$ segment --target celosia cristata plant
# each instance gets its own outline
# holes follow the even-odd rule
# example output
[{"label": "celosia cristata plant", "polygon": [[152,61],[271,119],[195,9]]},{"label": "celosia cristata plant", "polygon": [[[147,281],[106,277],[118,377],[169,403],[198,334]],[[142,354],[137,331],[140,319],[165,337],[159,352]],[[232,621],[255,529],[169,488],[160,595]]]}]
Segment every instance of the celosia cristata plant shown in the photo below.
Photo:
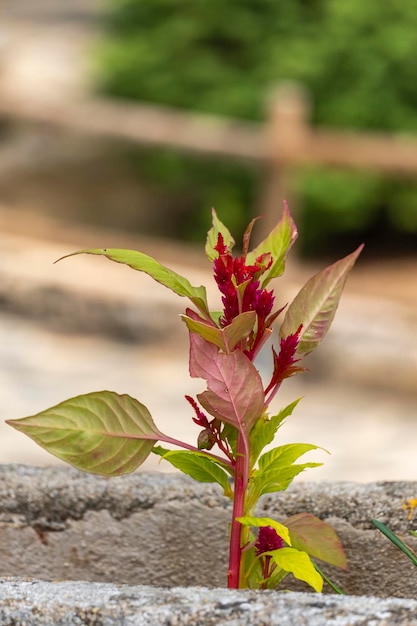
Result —
[{"label": "celosia cristata plant", "polygon": [[[250,587],[275,588],[289,572],[321,592],[323,579],[315,559],[346,568],[346,558],[338,537],[330,527],[311,514],[301,513],[283,521],[255,515],[256,504],[262,495],[284,490],[301,471],[321,464],[308,462],[298,463],[299,458],[318,446],[304,443],[282,445],[263,451],[272,443],[279,428],[297,404],[297,400],[276,414],[270,414],[269,406],[284,380],[302,371],[301,358],[316,348],[330,327],[348,274],[360,252],[361,248],[311,278],[289,306],[277,302],[269,282],[283,274],[287,254],[297,236],[297,231],[286,205],[277,226],[254,250],[249,250],[252,222],[245,233],[241,256],[233,256],[234,239],[214,211],[205,249],[213,268],[214,279],[221,293],[223,306],[222,311],[210,311],[205,288],[192,286],[187,279],[140,252],[114,249],[94,249],[77,252],[103,256],[145,273],[180,296],[188,298],[192,305],[182,317],[188,329],[190,342],[189,363],[190,376],[206,380],[207,389],[194,398],[186,396],[194,412],[193,420],[200,430],[194,446],[159,431],[145,405],[130,396],[104,391],[78,396],[36,415],[8,422],[54,455],[82,470],[107,476],[116,476],[136,470],[152,452],[198,481],[218,483],[232,503],[228,579],[229,588]],[[264,385],[256,366],[256,356],[271,336],[273,341],[270,378]],[[273,326],[281,314],[283,318],[278,331],[274,335]],[[172,450],[161,447],[157,442],[176,447]]]}]

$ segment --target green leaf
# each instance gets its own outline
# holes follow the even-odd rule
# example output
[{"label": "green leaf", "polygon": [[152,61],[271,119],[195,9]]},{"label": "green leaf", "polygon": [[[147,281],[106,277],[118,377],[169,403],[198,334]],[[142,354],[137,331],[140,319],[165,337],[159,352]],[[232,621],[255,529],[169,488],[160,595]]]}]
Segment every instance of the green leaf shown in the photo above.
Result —
[{"label": "green leaf", "polygon": [[186,315],[181,316],[183,320],[186,324],[190,332],[196,333],[206,340],[214,344],[223,351],[228,353],[233,351],[236,346],[241,340],[246,338],[253,330],[256,320],[256,311],[250,311],[239,314],[229,325],[224,328],[219,328],[213,325]]},{"label": "green leaf", "polygon": [[296,443],[292,444],[287,444],[276,447],[268,451],[261,456],[259,460],[259,468],[260,472],[273,471],[279,472],[281,468],[285,468],[290,465],[301,456],[308,452],[319,448],[320,447],[312,444]]},{"label": "green leaf", "polygon": [[280,338],[283,339],[296,332],[300,325],[302,325],[301,336],[297,351],[300,354],[307,354],[313,351],[324,338],[334,318],[347,277],[363,247],[361,245],[356,251],[318,273],[309,280],[300,291],[288,308],[280,330]]},{"label": "green leaf", "polygon": [[274,278],[282,275],[285,268],[285,262],[288,252],[298,236],[297,230],[294,222],[291,216],[286,202],[285,201],[282,216],[280,220],[270,233],[255,249],[248,253],[246,260],[247,265],[254,264],[256,259],[263,254],[267,253],[271,253],[273,260],[271,267],[264,273],[261,279],[261,287],[263,288]]},{"label": "green leaf", "polygon": [[113,392],[103,391],[79,396],[65,401],[47,410],[30,417],[6,421],[9,425],[26,434],[42,447],[55,456],[84,471],[109,476],[114,476],[131,472],[141,465],[150,453],[156,441],[164,435],[157,429],[147,408],[138,401],[127,395],[119,395]]},{"label": "green leaf", "polygon": [[321,466],[321,463],[314,463],[294,464],[294,461],[305,453],[318,447],[311,444],[287,444],[275,448],[263,454],[259,460],[259,469],[254,470],[252,478],[250,482],[247,497],[247,506],[249,510],[254,506],[261,495],[285,490],[297,475],[306,469]]},{"label": "green leaf", "polygon": [[270,590],[272,589],[276,589],[279,584],[283,581],[286,576],[290,573],[286,571],[279,567],[276,567],[272,572],[270,576],[266,579],[258,580],[258,585],[261,583],[266,584],[266,588]]},{"label": "green leaf", "polygon": [[153,453],[161,457],[162,457],[167,453],[171,451],[171,450],[161,447],[163,446],[155,445],[152,449],[152,453]]},{"label": "green leaf", "polygon": [[238,432],[236,428],[230,424],[224,423],[221,433],[222,439],[226,440],[231,450],[233,455],[236,456],[237,452],[237,446]]},{"label": "green leaf", "polygon": [[222,333],[222,329],[198,319],[194,319],[186,315],[182,314],[181,317],[187,326],[188,330],[192,333],[198,334],[202,338],[218,347],[219,349],[224,350],[224,338]]},{"label": "green leaf", "polygon": [[231,496],[232,492],[227,473],[216,462],[208,458],[206,454],[193,451],[177,451],[171,450],[164,453],[162,458],[170,463],[176,468],[198,481],[207,483],[216,482],[223,488],[225,495]]},{"label": "green leaf", "polygon": [[290,517],[285,521],[289,529],[293,547],[306,552],[311,556],[329,564],[347,570],[348,566],[346,556],[341,541],[332,527],[315,516],[309,513],[301,513]]},{"label": "green leaf", "polygon": [[284,467],[282,467],[278,470],[272,467],[269,471],[261,472],[257,471],[253,480],[248,501],[252,504],[252,502],[256,502],[259,497],[267,493],[271,493],[286,490],[296,476],[306,469],[322,466],[322,463],[310,463],[298,464],[294,464]]},{"label": "green leaf", "polygon": [[283,540],[287,544],[291,546],[291,538],[287,527],[279,522],[271,518],[267,517],[244,516],[237,519],[242,525],[252,527],[271,527],[275,529],[278,534]]},{"label": "green leaf", "polygon": [[269,417],[265,415],[256,422],[250,433],[250,448],[251,452],[250,467],[253,468],[259,456],[264,448],[273,441],[277,431],[287,416],[291,415],[301,398],[299,398],[280,411],[277,415]]},{"label": "green leaf", "polygon": [[192,303],[202,312],[207,313],[208,309],[206,290],[204,286],[196,287],[192,286],[188,280],[175,272],[164,266],[148,255],[136,251],[110,248],[102,249],[88,249],[79,251],[65,256],[58,260],[81,254],[88,254],[104,256],[110,260],[127,265],[133,269],[146,273],[156,281],[168,288],[180,296],[189,298]]},{"label": "green leaf", "polygon": [[286,571],[292,573],[294,577],[307,583],[316,591],[321,593],[323,586],[323,580],[307,553],[290,547],[285,547],[264,554],[270,555],[277,566]]},{"label": "green leaf", "polygon": [[208,232],[205,249],[206,255],[211,262],[218,257],[218,252],[214,249],[218,241],[218,234],[221,233],[225,244],[227,248],[232,249],[235,243],[235,242],[230,232],[224,224],[218,219],[216,212],[213,207],[212,212],[212,226]]}]

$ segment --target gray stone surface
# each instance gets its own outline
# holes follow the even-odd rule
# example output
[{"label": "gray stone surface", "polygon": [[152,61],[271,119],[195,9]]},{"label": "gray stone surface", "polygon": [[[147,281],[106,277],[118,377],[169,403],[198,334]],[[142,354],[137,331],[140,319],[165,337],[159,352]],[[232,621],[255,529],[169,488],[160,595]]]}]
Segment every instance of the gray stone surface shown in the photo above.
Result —
[{"label": "gray stone surface", "polygon": [[417,624],[417,600],[388,599],[384,600],[373,597],[346,597],[334,596],[320,597],[314,594],[241,591],[199,588],[195,587],[165,589],[142,586],[125,586],[80,582],[46,582],[8,578],[0,580],[0,623],[10,626],[22,626],[27,623],[33,626],[77,626],[83,624],[88,626],[214,626],[298,626],[305,624],[312,626],[396,626],[413,626]]},{"label": "gray stone surface", "polygon": [[[2,466],[0,472],[0,575],[27,576],[44,579],[65,579],[170,586],[195,586],[220,587],[226,582],[228,544],[227,529],[231,514],[230,504],[216,485],[197,483],[182,475],[137,473],[108,480],[64,468],[37,468],[21,466]],[[370,518],[377,518],[405,537],[411,548],[417,549],[417,540],[407,534],[414,526],[413,516],[402,506],[417,495],[417,482],[382,482],[364,485],[355,483],[306,483],[292,486],[287,492],[270,495],[260,502],[259,513],[283,521],[289,516],[303,511],[313,513],[334,527],[343,541],[350,565],[348,573],[322,567],[348,594],[405,597],[414,597],[417,584],[417,571],[405,556],[373,527]],[[306,587],[286,579],[287,588],[305,590]]]}]

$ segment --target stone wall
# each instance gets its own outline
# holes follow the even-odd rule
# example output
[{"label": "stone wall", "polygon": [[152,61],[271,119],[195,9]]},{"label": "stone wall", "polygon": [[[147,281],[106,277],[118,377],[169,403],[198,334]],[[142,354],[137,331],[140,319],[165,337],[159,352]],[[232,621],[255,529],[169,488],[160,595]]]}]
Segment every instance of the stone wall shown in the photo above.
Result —
[{"label": "stone wall", "polygon": [[[231,512],[230,504],[217,486],[197,483],[182,475],[136,474],[109,479],[87,475],[65,468],[37,468],[21,466],[1,466],[0,474],[0,576],[28,576],[42,579],[79,580],[162,586],[193,586],[220,587],[225,585],[227,570],[227,527]],[[287,492],[269,495],[261,503],[259,513],[284,521],[287,516],[305,511],[315,514],[335,528],[344,544],[350,566],[349,573],[322,567],[348,594],[387,597],[414,597],[417,586],[417,570],[406,557],[373,527],[370,520],[376,518],[386,523],[396,532],[406,536],[408,545],[416,549],[417,540],[407,534],[414,524],[403,504],[417,495],[417,482],[382,482],[369,484],[347,483],[304,483],[292,486]],[[288,577],[285,587],[301,589],[300,585],[293,585]]]}]

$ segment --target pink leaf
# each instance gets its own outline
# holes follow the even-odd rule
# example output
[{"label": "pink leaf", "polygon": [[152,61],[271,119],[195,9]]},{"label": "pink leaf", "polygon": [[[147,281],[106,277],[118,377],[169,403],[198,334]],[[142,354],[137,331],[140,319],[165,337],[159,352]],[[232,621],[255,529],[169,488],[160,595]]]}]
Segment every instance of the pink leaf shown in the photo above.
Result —
[{"label": "pink leaf", "polygon": [[341,542],[333,528],[312,514],[306,513],[300,513],[289,518],[284,522],[290,532],[292,546],[300,550],[306,551],[309,555],[317,558],[325,562],[345,570],[348,568],[346,556]]},{"label": "pink leaf", "polygon": [[189,370],[191,377],[198,378],[202,378],[206,380],[209,374],[210,364],[215,358],[215,357],[218,352],[216,345],[204,339],[196,333],[190,332],[189,336],[190,340],[189,366]]},{"label": "pink leaf", "polygon": [[321,271],[307,281],[288,308],[280,330],[280,338],[283,339],[296,332],[300,325],[302,325],[302,332],[297,350],[298,354],[307,354],[314,350],[326,335],[334,318],[347,277],[363,247],[361,245],[356,251]]},{"label": "pink leaf", "polygon": [[198,395],[198,399],[204,408],[213,416],[223,420],[244,431],[249,432],[254,423],[262,414],[264,407],[264,394],[262,382],[258,371],[244,354],[238,351],[227,354],[219,351],[215,345],[192,333],[190,337],[190,374],[194,377],[206,379],[208,388],[204,393]]}]

